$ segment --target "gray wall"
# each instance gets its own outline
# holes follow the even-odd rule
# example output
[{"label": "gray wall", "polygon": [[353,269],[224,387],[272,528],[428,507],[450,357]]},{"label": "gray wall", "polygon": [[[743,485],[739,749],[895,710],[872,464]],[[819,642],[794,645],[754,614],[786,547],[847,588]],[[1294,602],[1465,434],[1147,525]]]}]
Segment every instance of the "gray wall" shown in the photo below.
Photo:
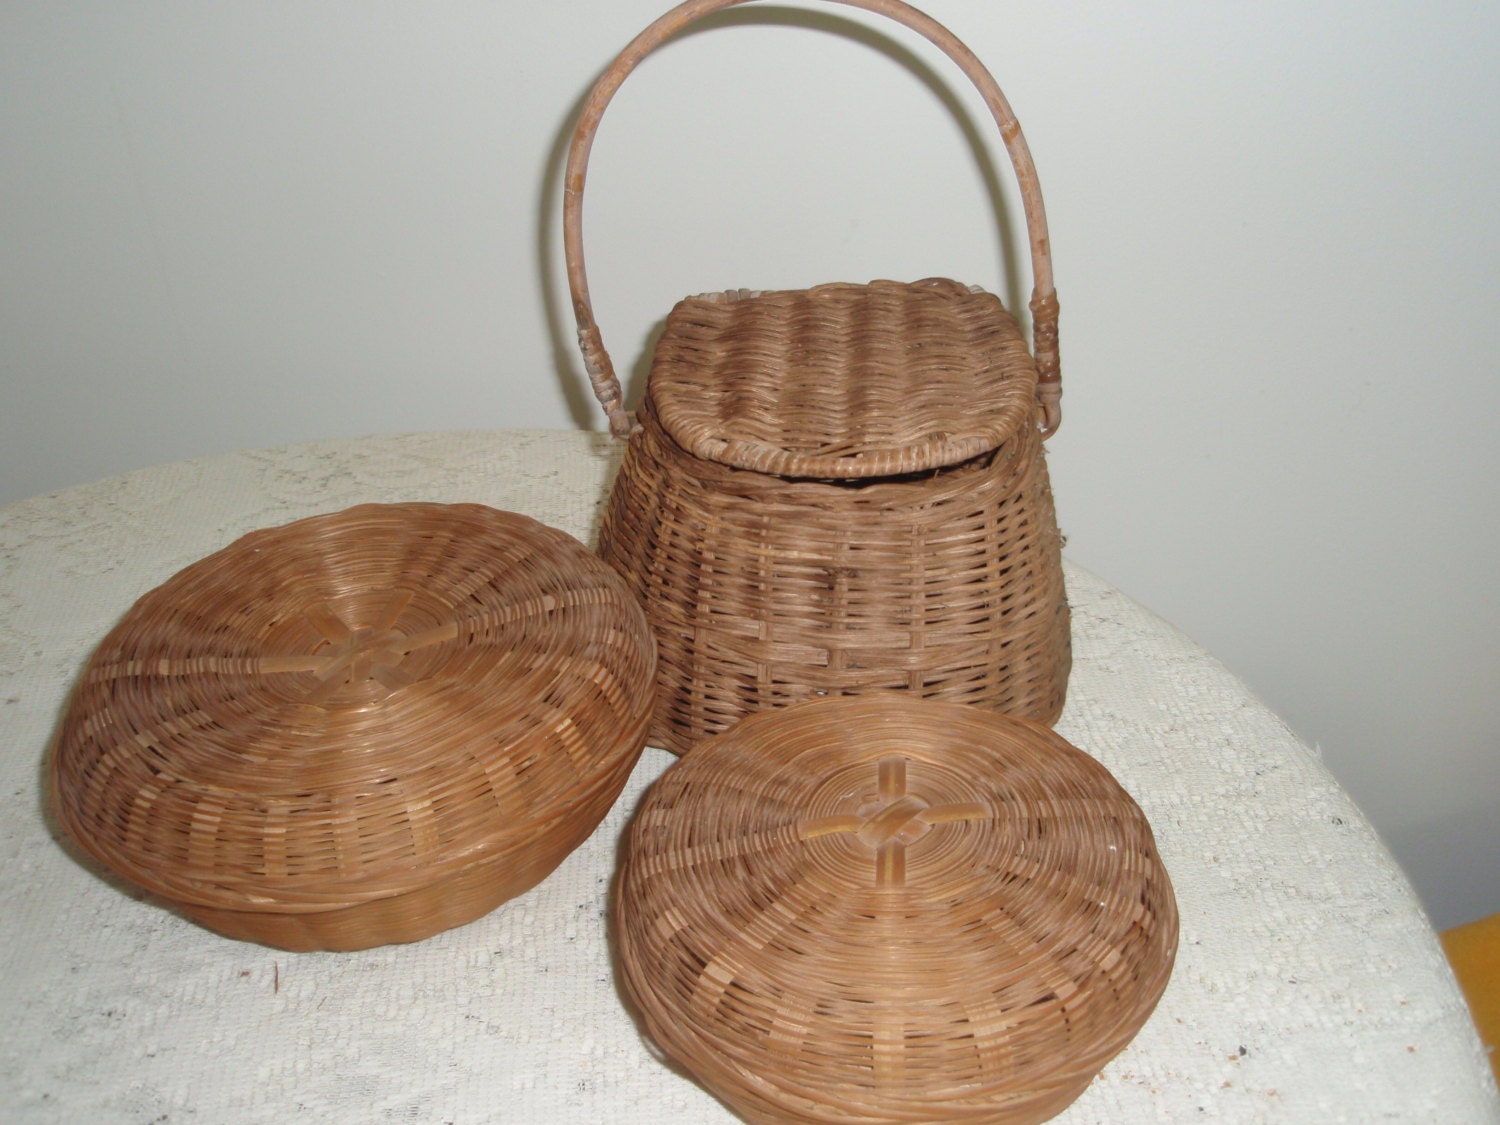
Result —
[{"label": "gray wall", "polygon": [[[1500,6],[1362,0],[1004,4],[986,0],[930,0],[930,8],[992,65],[1025,124],[1047,195],[1061,299],[1066,421],[1049,454],[1070,554],[1204,642],[1317,746],[1402,859],[1440,926],[1500,909],[1500,596],[1492,579],[1500,536],[1497,361],[1500,351]],[[571,350],[555,199],[564,123],[594,75],[665,0],[197,3],[13,0],[0,7],[0,502],[164,460],[320,436],[461,427],[596,427]],[[604,124],[590,185],[588,241],[597,310],[621,368],[635,367],[650,330],[680,295],[715,288],[948,275],[1024,298],[1028,283],[1019,213],[981,109],[940,57],[839,8],[808,18],[778,6],[669,47],[628,83]]]}]

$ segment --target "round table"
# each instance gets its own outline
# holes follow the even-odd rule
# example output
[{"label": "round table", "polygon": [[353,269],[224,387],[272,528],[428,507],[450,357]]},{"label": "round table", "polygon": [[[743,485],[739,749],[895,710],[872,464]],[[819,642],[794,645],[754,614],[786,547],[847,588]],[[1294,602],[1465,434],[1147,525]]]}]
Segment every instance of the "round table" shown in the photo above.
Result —
[{"label": "round table", "polygon": [[[604,919],[619,835],[642,791],[675,759],[648,747],[621,800],[592,837],[540,886],[476,922],[419,943],[350,954],[293,954],[219,938],[99,877],[64,851],[46,814],[42,765],[74,681],[93,648],[138,596],[247,531],[368,501],[474,501],[525,513],[591,542],[619,453],[607,437],[579,432],[486,431],[340,440],[217,456],[138,471],[0,508],[0,1072],[7,1120],[31,1122],[482,1122],[486,1121],[709,1122],[734,1118],[691,1080],[657,1061],[619,1000]],[[1097,577],[1067,565],[1076,659],[1060,733],[1109,768],[1147,813],[1177,893],[1183,930],[1174,976],[1151,1021],[1059,1121],[1500,1121],[1500,1097],[1440,945],[1406,880],[1366,820],[1313,752],[1207,652]]]}]

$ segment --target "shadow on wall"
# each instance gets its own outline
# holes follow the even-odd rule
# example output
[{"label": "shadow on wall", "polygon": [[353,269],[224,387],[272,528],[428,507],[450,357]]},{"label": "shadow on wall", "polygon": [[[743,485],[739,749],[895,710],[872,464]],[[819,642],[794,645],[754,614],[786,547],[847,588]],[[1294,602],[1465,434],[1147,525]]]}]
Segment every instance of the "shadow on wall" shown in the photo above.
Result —
[{"label": "shadow on wall", "polygon": [[[1426,889],[1423,902],[1434,925],[1442,931],[1500,911],[1500,865],[1495,854],[1473,848],[1473,841],[1484,839],[1500,819],[1500,797],[1489,801],[1449,810],[1441,817],[1382,832],[1391,851],[1399,857],[1414,887]],[[1476,901],[1465,888],[1488,888],[1488,901]],[[1440,899],[1434,896],[1433,890],[1451,888],[1451,892]]]},{"label": "shadow on wall", "polygon": [[[958,123],[980,173],[992,211],[997,216],[1003,295],[1022,293],[1015,238],[997,173],[983,134],[951,86],[918,55],[878,30],[841,16],[792,8],[755,6],[716,13],[685,30],[676,39],[742,25],[779,26],[835,35],[874,49],[911,73],[938,99]],[[561,226],[562,174],[578,119],[589,93],[586,89],[571,105],[549,149],[543,172],[537,218],[537,267],[553,360],[553,370],[562,388],[570,417],[579,428],[590,429],[602,418],[582,366],[570,311],[559,307],[556,295],[559,287],[558,232]],[[623,380],[627,408],[634,410],[644,392],[653,352],[665,324],[665,315],[647,332],[642,349]],[[1029,311],[1024,300],[1006,300],[1026,336],[1030,334]]]}]

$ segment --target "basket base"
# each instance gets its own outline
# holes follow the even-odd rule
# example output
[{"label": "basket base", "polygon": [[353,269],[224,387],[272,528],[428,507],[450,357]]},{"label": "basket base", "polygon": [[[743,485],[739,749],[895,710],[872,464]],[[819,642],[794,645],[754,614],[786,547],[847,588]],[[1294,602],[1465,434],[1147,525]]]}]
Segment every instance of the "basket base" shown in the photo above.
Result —
[{"label": "basket base", "polygon": [[480,864],[458,876],[431,887],[343,907],[301,913],[231,910],[180,903],[167,904],[185,917],[223,936],[292,952],[333,951],[357,951],[384,945],[419,941],[476,920],[540,883],[565,857],[566,853],[539,863],[506,866],[501,860]]}]

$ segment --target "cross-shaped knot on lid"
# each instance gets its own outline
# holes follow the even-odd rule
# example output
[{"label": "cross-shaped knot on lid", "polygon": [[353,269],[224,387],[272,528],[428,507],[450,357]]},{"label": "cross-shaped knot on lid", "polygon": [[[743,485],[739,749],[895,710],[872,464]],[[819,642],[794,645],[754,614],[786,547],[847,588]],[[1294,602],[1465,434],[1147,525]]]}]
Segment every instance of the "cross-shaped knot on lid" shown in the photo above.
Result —
[{"label": "cross-shaped knot on lid", "polygon": [[837,834],[850,833],[875,850],[875,878],[877,887],[898,887],[906,885],[906,846],[920,839],[936,824],[989,818],[989,811],[982,805],[975,803],[932,805],[907,791],[906,757],[888,756],[878,762],[878,796],[874,806],[866,806],[858,815],[839,815],[806,819],[797,826],[798,837],[803,840]]},{"label": "cross-shaped knot on lid", "polygon": [[458,631],[452,622],[417,634],[404,634],[393,627],[413,597],[412,591],[396,590],[371,625],[350,626],[329,603],[315,603],[304,610],[304,616],[324,639],[313,652],[304,656],[261,657],[257,665],[261,673],[312,672],[318,681],[307,693],[304,701],[316,704],[327,703],[342,687],[376,682],[382,690],[380,695],[414,682],[416,678],[399,666],[412,651],[454,639]]}]

